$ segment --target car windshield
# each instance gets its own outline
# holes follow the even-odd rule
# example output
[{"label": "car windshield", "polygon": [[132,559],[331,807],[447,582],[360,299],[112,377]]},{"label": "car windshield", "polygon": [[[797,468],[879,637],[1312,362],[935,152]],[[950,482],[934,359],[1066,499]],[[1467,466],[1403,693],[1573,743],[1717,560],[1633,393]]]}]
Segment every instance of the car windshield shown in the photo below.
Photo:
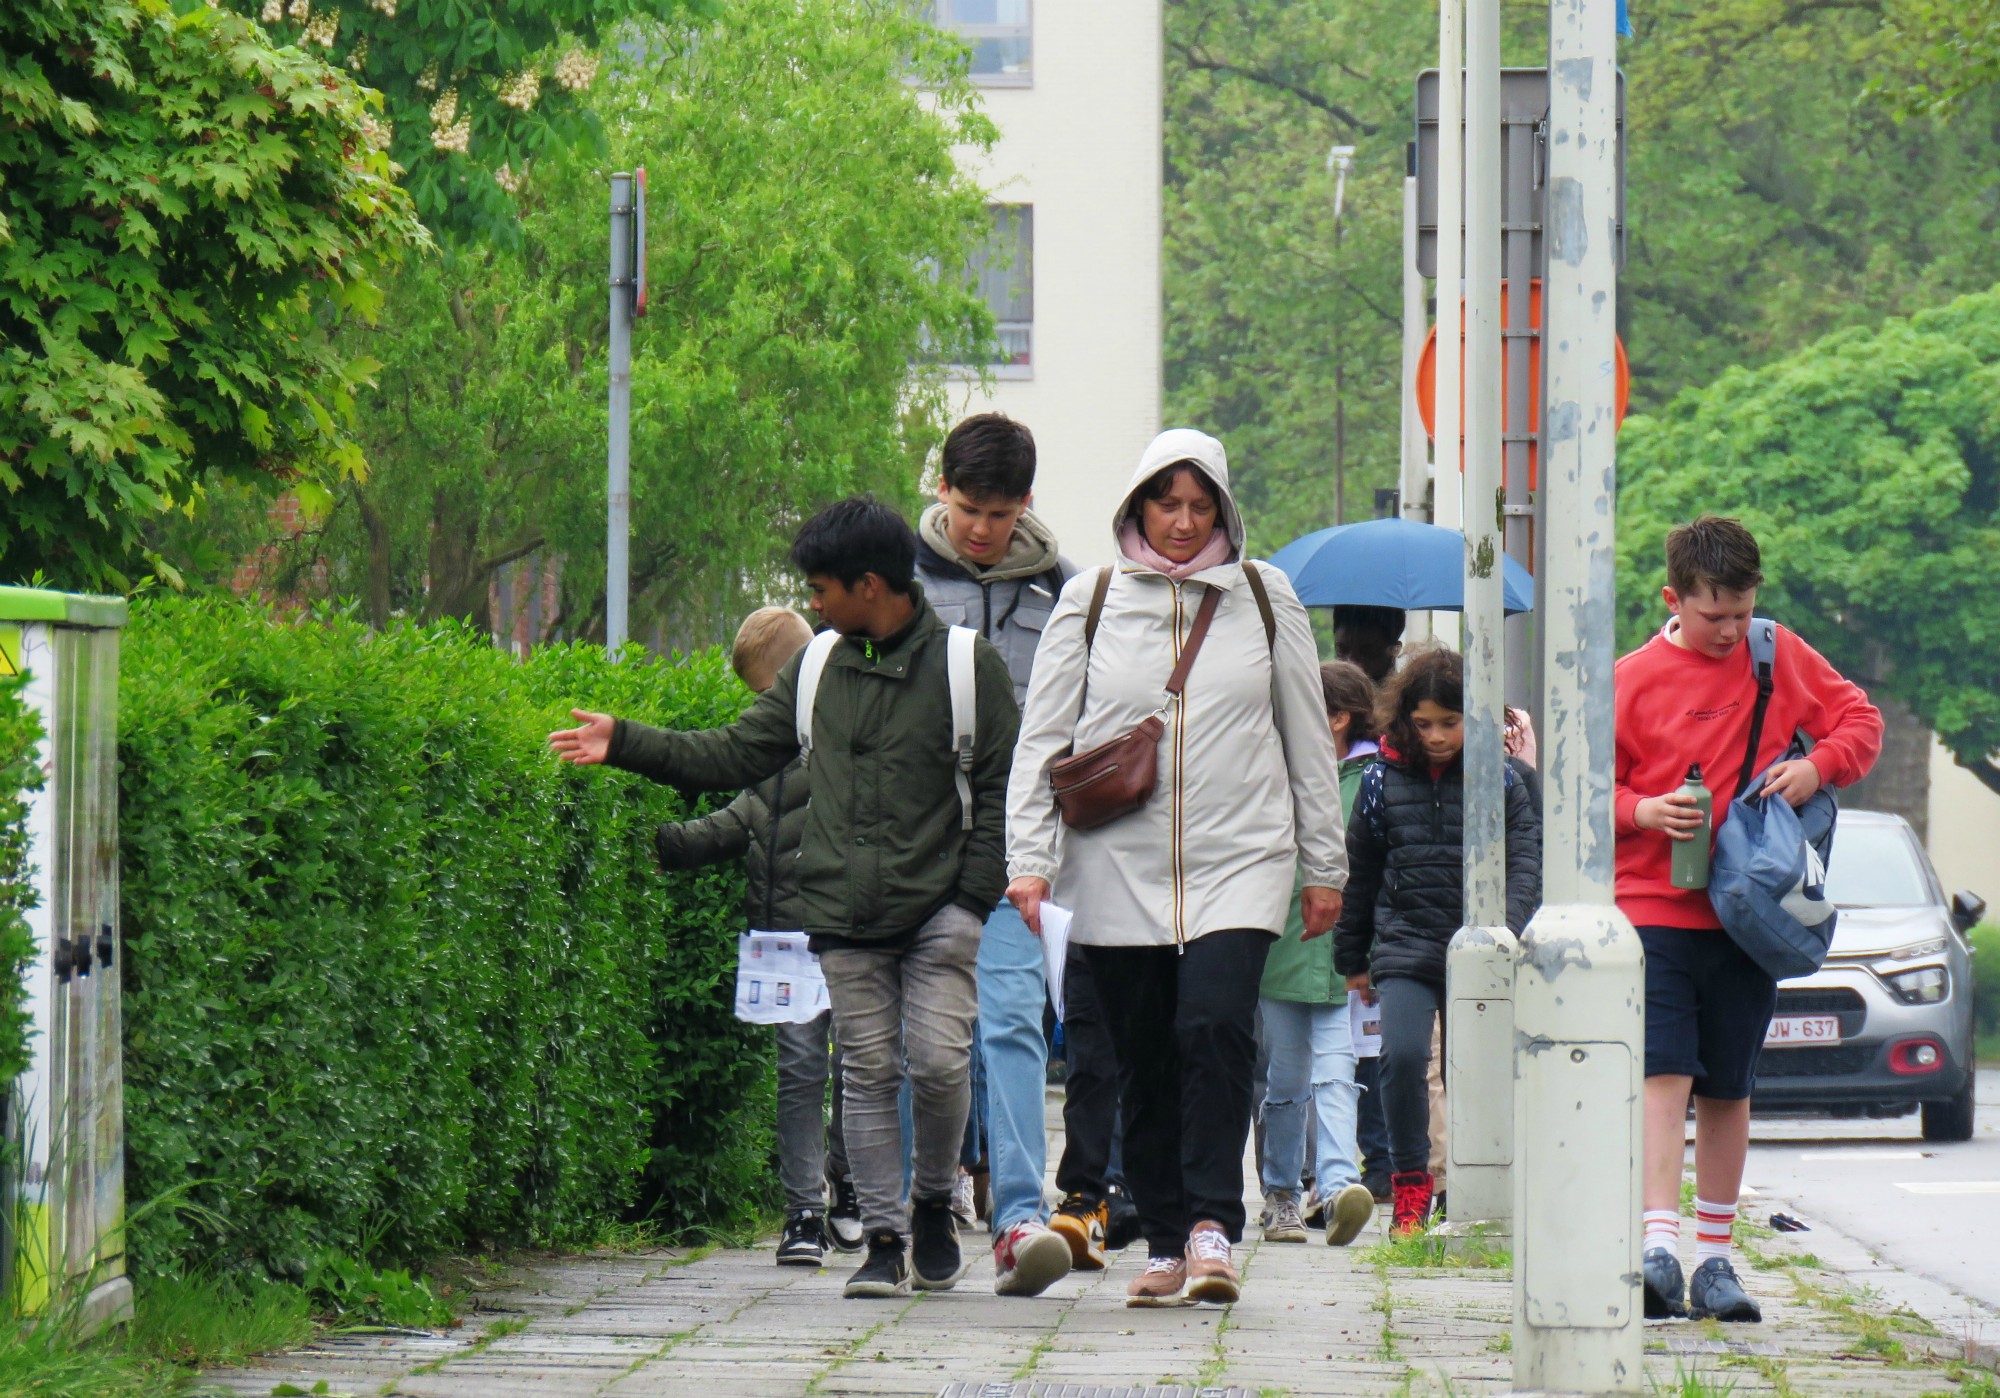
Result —
[{"label": "car windshield", "polygon": [[1899,825],[1855,824],[1837,825],[1827,884],[1828,898],[1838,907],[1860,908],[1928,905],[1934,897],[1913,841]]}]

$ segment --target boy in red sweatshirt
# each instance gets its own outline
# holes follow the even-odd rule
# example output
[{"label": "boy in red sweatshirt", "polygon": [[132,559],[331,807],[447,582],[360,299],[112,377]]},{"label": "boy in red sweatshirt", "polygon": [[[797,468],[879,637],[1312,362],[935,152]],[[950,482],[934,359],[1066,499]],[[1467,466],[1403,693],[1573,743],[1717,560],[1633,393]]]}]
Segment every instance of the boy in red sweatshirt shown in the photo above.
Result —
[{"label": "boy in red sweatshirt", "polygon": [[[1616,899],[1640,933],[1645,953],[1646,1003],[1643,1266],[1645,1313],[1650,1319],[1685,1313],[1728,1321],[1762,1320],[1730,1265],[1730,1241],[1749,1141],[1750,1097],[1758,1058],[1776,1001],[1776,984],[1722,930],[1706,890],[1676,890],[1669,879],[1672,843],[1696,838],[1702,818],[1681,786],[1690,766],[1699,763],[1719,825],[1736,795],[1758,689],[1746,640],[1762,575],[1759,545],[1738,520],[1706,516],[1670,531],[1666,541],[1668,623],[1657,636],[1616,664]],[[1824,785],[1844,786],[1863,778],[1879,753],[1883,724],[1877,708],[1802,639],[1781,627],[1778,631],[1772,695],[1754,770],[1769,770],[1764,790],[1799,806]],[[1691,1093],[1694,1101],[1697,1210],[1696,1267],[1685,1289],[1677,1251],[1685,1117]],[[1799,731],[1816,742],[1809,756],[1773,766]]]}]

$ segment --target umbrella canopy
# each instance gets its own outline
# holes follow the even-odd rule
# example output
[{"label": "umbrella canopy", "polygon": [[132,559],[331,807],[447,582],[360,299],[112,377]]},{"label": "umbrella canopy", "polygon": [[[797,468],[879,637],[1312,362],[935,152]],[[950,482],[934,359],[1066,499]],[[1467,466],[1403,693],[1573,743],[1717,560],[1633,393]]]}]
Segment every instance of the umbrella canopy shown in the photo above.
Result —
[{"label": "umbrella canopy", "polygon": [[[1309,606],[1366,605],[1415,610],[1463,610],[1465,543],[1461,532],[1406,519],[1386,518],[1326,528],[1305,535],[1282,548],[1268,560],[1290,578],[1301,601]],[[1534,605],[1534,579],[1527,569],[1511,557],[1504,560],[1504,606],[1508,615],[1531,611]]]}]

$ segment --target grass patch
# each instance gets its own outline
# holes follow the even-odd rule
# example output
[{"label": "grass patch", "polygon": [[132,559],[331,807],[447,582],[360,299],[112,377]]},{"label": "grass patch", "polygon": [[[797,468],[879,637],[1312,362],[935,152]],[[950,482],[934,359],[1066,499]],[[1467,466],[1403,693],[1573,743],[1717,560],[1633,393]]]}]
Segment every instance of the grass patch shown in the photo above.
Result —
[{"label": "grass patch", "polygon": [[1393,1235],[1361,1251],[1362,1262],[1379,1267],[1490,1269],[1512,1268],[1512,1252],[1491,1245],[1477,1232],[1461,1237],[1430,1230],[1420,1230],[1406,1235]]},{"label": "grass patch", "polygon": [[1735,1390],[1735,1381],[1708,1377],[1698,1369],[1690,1371],[1677,1361],[1673,1379],[1663,1385],[1659,1380],[1648,1377],[1649,1391],[1664,1398],[1725,1398]]},{"label": "grass patch", "polygon": [[250,1357],[298,1347],[314,1336],[311,1296],[299,1286],[241,1274],[221,1276],[162,1277],[142,1281],[137,1288],[134,1319],[123,1345],[141,1356],[187,1367],[235,1365]]}]

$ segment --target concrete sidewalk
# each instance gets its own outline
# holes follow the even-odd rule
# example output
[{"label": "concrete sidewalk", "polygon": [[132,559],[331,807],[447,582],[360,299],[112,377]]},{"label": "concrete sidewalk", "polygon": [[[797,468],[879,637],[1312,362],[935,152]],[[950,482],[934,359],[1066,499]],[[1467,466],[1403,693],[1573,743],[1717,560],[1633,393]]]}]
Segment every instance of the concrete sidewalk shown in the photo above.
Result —
[{"label": "concrete sidewalk", "polygon": [[[782,1398],[813,1394],[936,1396],[954,1384],[996,1398],[1023,1384],[1133,1389],[1159,1385],[1261,1396],[1507,1393],[1511,1383],[1511,1290],[1506,1268],[1404,1267],[1368,1254],[1380,1224],[1353,1249],[1247,1241],[1237,1254],[1246,1274],[1243,1300],[1231,1307],[1128,1311],[1123,1286],[1143,1260],[1128,1249],[1106,1273],[1073,1275],[1038,1299],[994,1296],[988,1234],[972,1229],[963,1240],[976,1265],[957,1290],[885,1302],[843,1301],[839,1288],[857,1260],[838,1256],[821,1272],[775,1267],[773,1248],[572,1257],[511,1268],[464,1331],[451,1336],[353,1337],[208,1378],[209,1394],[269,1395],[281,1384],[339,1394],[447,1398]],[[1745,1209],[1753,1225],[1740,1272],[1766,1311],[1763,1326],[1667,1322],[1647,1326],[1646,1372],[1659,1391],[1679,1394],[1678,1375],[1697,1373],[1732,1394],[1923,1395],[1956,1391],[1956,1365],[2000,1337],[1994,1316],[1871,1260],[1860,1248],[1823,1230],[1778,1236],[1754,1227],[1783,1202],[1757,1199]],[[1059,1115],[1050,1160],[1060,1149]]]}]

